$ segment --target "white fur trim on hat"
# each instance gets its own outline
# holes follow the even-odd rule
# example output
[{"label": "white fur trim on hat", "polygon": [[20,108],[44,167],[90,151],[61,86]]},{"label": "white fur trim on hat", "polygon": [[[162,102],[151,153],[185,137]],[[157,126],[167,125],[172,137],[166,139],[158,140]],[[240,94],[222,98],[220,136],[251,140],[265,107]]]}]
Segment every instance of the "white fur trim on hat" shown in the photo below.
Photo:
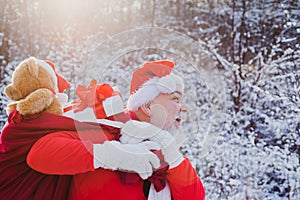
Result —
[{"label": "white fur trim on hat", "polygon": [[58,82],[57,77],[55,73],[55,72],[51,66],[44,61],[42,60],[36,59],[37,64],[46,70],[53,79],[55,84],[55,91],[58,91],[57,84],[58,86]]},{"label": "white fur trim on hat", "polygon": [[161,93],[170,94],[176,91],[177,90],[183,93],[183,88],[184,86],[182,78],[172,73],[168,75],[161,78],[155,77],[152,78],[147,81],[143,84],[141,86],[138,90],[129,97],[127,105],[128,110],[132,111],[136,111],[139,107],[150,102],[151,101]]}]

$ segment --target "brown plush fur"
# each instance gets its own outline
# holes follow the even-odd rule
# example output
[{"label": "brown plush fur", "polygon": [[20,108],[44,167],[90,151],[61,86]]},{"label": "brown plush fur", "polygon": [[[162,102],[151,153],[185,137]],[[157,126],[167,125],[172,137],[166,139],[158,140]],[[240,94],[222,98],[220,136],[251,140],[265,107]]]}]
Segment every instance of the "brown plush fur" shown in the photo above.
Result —
[{"label": "brown plush fur", "polygon": [[53,92],[55,87],[55,82],[45,69],[38,65],[35,57],[30,57],[29,59],[25,60],[19,64],[15,70],[12,75],[12,83],[6,87],[4,92],[8,98],[15,101],[7,106],[7,113],[9,114],[12,110],[17,109],[21,115],[30,115],[38,113],[42,111],[50,112],[56,114],[62,115],[62,107],[55,96]]}]

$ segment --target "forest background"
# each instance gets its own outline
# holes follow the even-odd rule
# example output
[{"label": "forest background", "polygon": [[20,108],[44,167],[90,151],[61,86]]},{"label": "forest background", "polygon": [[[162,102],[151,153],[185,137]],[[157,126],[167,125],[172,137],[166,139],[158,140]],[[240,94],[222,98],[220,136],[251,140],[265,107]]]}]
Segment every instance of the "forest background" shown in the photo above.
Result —
[{"label": "forest background", "polygon": [[300,0],[294,0],[151,0],[36,0],[0,0],[0,127],[3,127],[7,119],[5,108],[9,102],[2,91],[10,83],[13,70],[23,60],[31,56],[50,60],[56,64],[59,70],[73,85],[67,92],[71,99],[76,98],[74,92],[77,84],[86,84],[93,78],[119,86],[125,102],[128,97],[128,81],[125,77],[134,69],[146,61],[166,58],[174,60],[178,65],[177,71],[185,78],[187,95],[186,100],[192,111],[188,114],[184,129],[188,140],[182,151],[192,162],[202,180],[207,192],[207,199],[273,199],[300,199],[300,78]]}]

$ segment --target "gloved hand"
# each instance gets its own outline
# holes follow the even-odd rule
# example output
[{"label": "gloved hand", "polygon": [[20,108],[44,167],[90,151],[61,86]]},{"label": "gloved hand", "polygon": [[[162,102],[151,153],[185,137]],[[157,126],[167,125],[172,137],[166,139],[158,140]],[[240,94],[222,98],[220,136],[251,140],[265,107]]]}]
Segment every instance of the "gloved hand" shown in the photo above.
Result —
[{"label": "gloved hand", "polygon": [[174,137],[167,131],[165,131],[149,123],[135,120],[129,120],[131,121],[126,122],[122,128],[121,131],[121,136],[120,140],[122,143],[126,143],[130,144],[135,143],[140,143],[141,141],[148,140],[153,141],[159,144],[161,147],[166,146],[171,142]]},{"label": "gloved hand", "polygon": [[165,161],[169,164],[169,168],[173,168],[179,165],[183,161],[183,157],[179,150],[181,142],[176,140],[176,138],[172,136],[169,132],[161,129],[151,124],[146,122],[142,122],[134,120],[130,120],[124,124],[121,130],[121,136],[120,141],[127,144],[138,143],[142,141],[149,140],[158,143],[161,147],[162,152],[164,156]]},{"label": "gloved hand", "polygon": [[106,169],[130,171],[138,173],[142,179],[146,179],[150,176],[155,169],[159,168],[160,164],[159,158],[152,152],[149,150],[158,150],[160,149],[159,145],[153,142],[149,141],[144,142],[136,144],[122,144],[117,141],[107,141],[102,144],[93,144],[94,162],[94,168],[98,168],[101,167]]}]

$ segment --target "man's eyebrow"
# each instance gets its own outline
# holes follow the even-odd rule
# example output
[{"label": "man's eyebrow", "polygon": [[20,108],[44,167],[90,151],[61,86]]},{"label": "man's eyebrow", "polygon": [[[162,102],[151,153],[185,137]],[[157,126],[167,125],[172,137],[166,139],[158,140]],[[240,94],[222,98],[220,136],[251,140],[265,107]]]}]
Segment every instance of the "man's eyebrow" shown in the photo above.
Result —
[{"label": "man's eyebrow", "polygon": [[182,93],[179,91],[175,91],[170,94],[175,94],[176,93],[182,96]]}]

